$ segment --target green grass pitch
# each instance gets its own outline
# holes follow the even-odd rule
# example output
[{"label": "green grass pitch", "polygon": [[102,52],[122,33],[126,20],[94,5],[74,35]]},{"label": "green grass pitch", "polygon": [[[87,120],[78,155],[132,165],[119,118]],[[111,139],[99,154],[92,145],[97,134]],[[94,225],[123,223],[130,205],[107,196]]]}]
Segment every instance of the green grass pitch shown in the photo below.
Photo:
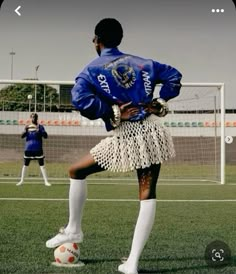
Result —
[{"label": "green grass pitch", "polygon": [[[54,259],[52,250],[45,247],[46,240],[55,235],[59,227],[67,223],[68,219],[68,184],[54,184],[50,187],[45,187],[42,183],[28,182],[19,188],[13,182],[0,183],[0,273],[29,273],[33,274],[52,273],[115,274],[120,263],[120,258],[128,255],[139,208],[138,195],[138,188],[134,181],[121,182],[98,184],[102,182],[95,179],[88,182],[88,200],[84,209],[83,228],[85,236],[84,241],[80,246],[81,252],[81,259],[86,265],[80,269],[58,268],[50,264]],[[177,273],[181,274],[188,273],[222,273],[231,274],[236,273],[236,196],[235,185],[204,184],[200,185],[165,185],[160,184],[157,189],[157,210],[155,223],[150,237],[141,258],[139,273]],[[232,259],[230,264],[222,268],[212,268],[207,265],[204,259],[205,248],[211,241],[220,240],[228,244],[232,253]]]}]

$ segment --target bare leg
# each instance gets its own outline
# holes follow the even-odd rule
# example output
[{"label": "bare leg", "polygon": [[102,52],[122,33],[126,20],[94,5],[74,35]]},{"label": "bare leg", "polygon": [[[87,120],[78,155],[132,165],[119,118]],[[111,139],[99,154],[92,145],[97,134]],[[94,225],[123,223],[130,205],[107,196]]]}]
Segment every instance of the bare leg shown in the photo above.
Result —
[{"label": "bare leg", "polygon": [[69,170],[69,177],[73,179],[84,179],[89,175],[97,172],[104,171],[104,169],[97,164],[94,160],[91,154],[88,154],[85,156],[80,160],[71,166]]},{"label": "bare leg", "polygon": [[156,199],[156,187],[160,171],[161,165],[159,164],[155,165],[152,165],[152,166],[148,168],[142,169],[137,170],[138,179],[139,183],[139,196],[140,200],[152,199]]}]

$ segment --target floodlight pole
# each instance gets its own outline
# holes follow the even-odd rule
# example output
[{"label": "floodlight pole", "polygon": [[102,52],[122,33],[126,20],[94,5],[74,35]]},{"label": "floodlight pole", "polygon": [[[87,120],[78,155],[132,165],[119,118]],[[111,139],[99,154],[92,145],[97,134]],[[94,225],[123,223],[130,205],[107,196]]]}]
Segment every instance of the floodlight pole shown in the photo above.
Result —
[{"label": "floodlight pole", "polygon": [[[37,85],[35,82],[35,101],[34,108],[34,112],[37,112]],[[35,68],[35,80],[38,80],[38,75],[37,74],[39,67],[39,66],[38,64]]]},{"label": "floodlight pole", "polygon": [[13,61],[14,58],[14,55],[17,53],[13,51],[13,48],[12,50],[9,54],[11,55],[11,81],[13,78],[13,67],[14,61],[13,63],[14,59]]}]

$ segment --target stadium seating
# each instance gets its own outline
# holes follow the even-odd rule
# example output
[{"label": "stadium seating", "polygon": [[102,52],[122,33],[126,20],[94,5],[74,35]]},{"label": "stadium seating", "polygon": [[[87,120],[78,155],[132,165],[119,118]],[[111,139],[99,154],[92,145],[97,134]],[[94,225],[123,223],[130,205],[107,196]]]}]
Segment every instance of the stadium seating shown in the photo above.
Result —
[{"label": "stadium seating", "polygon": [[217,123],[215,122],[210,122],[210,126],[213,127],[217,126]]},{"label": "stadium seating", "polygon": [[190,127],[191,126],[190,122],[185,122],[184,125],[186,127]]},{"label": "stadium seating", "polygon": [[167,128],[168,127],[170,126],[169,122],[165,121],[164,124]]},{"label": "stadium seating", "polygon": [[72,125],[76,126],[80,125],[80,124],[79,120],[74,120],[73,122],[72,120]]},{"label": "stadium seating", "polygon": [[230,121],[226,121],[225,124],[226,127],[232,127],[233,125],[234,124]]},{"label": "stadium seating", "polygon": [[61,125],[65,125],[64,126],[68,125],[68,121],[66,120],[61,120]]},{"label": "stadium seating", "polygon": [[[41,125],[54,126],[77,126],[81,125],[80,121],[78,120],[45,120],[41,119],[43,120],[39,120],[39,122]],[[29,119],[24,120],[26,119],[13,120],[7,119],[8,120],[1,119],[0,121],[0,125],[23,125],[30,124],[31,120]]]},{"label": "stadium seating", "polygon": [[[220,127],[220,122],[210,121],[206,121],[204,122],[200,121],[196,121],[188,122],[190,121],[182,122],[183,121],[176,122],[172,121],[172,122],[165,121],[163,124],[167,127],[216,127],[214,126]],[[41,119],[43,120],[39,120],[39,123],[43,125],[52,126],[80,126],[81,122],[78,120],[61,120],[57,119],[51,120],[45,120]],[[30,124],[32,120],[28,119],[18,119],[20,120],[12,119],[14,120],[8,119],[0,119],[0,125],[23,125]],[[225,123],[225,127],[236,127],[236,121],[226,121]]]},{"label": "stadium seating", "polygon": [[38,122],[42,125],[45,125],[46,124],[45,120],[41,120]]},{"label": "stadium seating", "polygon": [[183,122],[179,122],[177,123],[178,127],[183,127],[184,125],[184,123]]},{"label": "stadium seating", "polygon": [[198,127],[203,127],[204,125],[204,123],[203,122],[199,122],[197,123]]},{"label": "stadium seating", "polygon": [[10,119],[6,120],[6,125],[12,125],[12,120],[8,120]]},{"label": "stadium seating", "polygon": [[52,125],[57,126],[59,126],[60,125],[60,121],[58,120],[53,120],[52,123]]},{"label": "stadium seating", "polygon": [[[195,121],[189,122],[190,121],[182,122],[183,121],[175,122],[171,122],[165,121],[164,124],[167,127],[216,127],[220,127],[221,123],[220,122],[210,121],[204,121],[206,122],[198,121],[199,122]],[[225,126],[228,127],[236,127],[236,121],[227,121],[226,123],[225,121]]]},{"label": "stadium seating", "polygon": [[210,127],[210,122],[206,121],[205,123],[204,121],[204,127]]}]

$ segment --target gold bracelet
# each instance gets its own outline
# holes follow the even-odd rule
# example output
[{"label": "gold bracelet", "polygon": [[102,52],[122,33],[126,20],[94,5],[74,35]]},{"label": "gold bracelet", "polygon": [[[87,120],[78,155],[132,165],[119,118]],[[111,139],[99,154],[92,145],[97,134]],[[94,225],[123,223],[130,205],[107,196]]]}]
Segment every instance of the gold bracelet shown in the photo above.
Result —
[{"label": "gold bracelet", "polygon": [[119,126],[121,121],[121,114],[120,109],[118,105],[113,105],[112,108],[114,116],[112,120],[111,118],[110,121],[111,125],[115,128]]}]

